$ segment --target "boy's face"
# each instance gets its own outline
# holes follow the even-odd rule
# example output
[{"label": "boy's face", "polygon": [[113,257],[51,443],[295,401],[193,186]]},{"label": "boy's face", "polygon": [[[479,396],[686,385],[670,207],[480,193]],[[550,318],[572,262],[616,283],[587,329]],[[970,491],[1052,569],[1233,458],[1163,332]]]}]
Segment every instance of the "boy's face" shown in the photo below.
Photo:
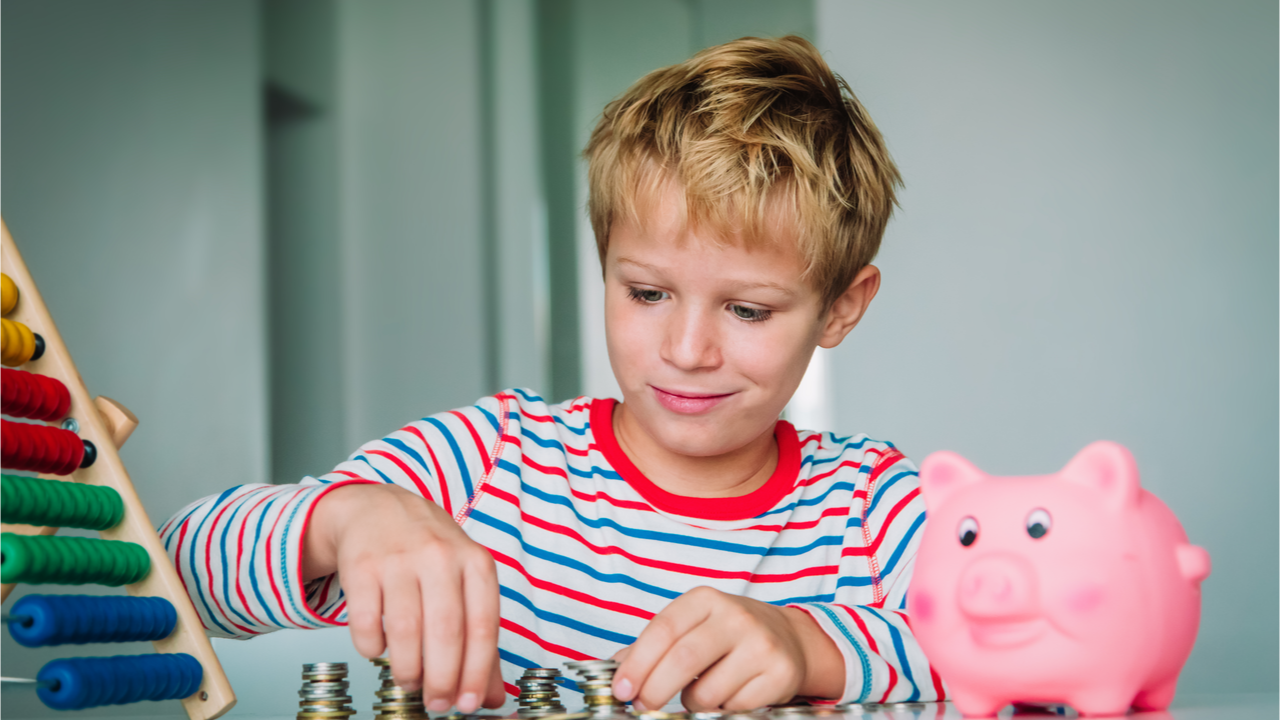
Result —
[{"label": "boy's face", "polygon": [[735,237],[718,243],[710,230],[687,227],[682,218],[682,194],[678,186],[671,183],[643,208],[645,223],[621,222],[612,227],[604,274],[606,334],[611,365],[623,395],[625,413],[664,450],[687,456],[711,457],[735,451],[769,432],[802,379],[816,345],[836,345],[849,328],[831,342],[830,313],[823,313],[819,293],[802,278],[802,260],[793,242],[764,243],[750,249]]}]

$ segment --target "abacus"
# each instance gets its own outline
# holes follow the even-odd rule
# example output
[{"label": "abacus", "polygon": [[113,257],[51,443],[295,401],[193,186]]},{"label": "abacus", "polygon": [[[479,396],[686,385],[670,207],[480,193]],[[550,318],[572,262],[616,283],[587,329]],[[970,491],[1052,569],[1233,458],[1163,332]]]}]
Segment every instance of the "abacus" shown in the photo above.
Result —
[{"label": "abacus", "polygon": [[[35,681],[41,700],[54,709],[75,709],[148,700],[180,699],[191,720],[213,720],[235,705],[235,696],[181,582],[133,486],[117,452],[138,422],[122,405],[102,396],[92,401],[5,224],[0,220],[2,251],[0,349],[2,414],[38,422],[2,421],[3,468],[38,473],[37,477],[3,474],[0,549],[0,603],[7,599],[16,582],[33,583],[124,585],[131,596],[26,595],[9,610],[8,627],[15,641],[27,646],[151,640],[157,652],[149,655],[57,659],[44,665]],[[59,526],[99,530],[100,539],[54,536]]]}]

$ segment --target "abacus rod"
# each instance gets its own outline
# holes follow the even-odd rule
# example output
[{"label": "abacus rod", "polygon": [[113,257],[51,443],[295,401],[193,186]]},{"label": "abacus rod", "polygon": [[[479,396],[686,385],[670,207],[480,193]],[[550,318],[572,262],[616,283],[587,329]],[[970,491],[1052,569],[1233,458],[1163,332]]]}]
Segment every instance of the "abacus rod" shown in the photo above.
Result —
[{"label": "abacus rod", "polygon": [[28,623],[32,621],[32,616],[21,614],[12,614],[4,613],[0,615],[0,623],[7,624],[13,622],[24,624]]},{"label": "abacus rod", "polygon": [[57,685],[56,681],[48,680],[41,680],[26,678],[0,677],[0,683],[30,685],[38,687],[53,688]]}]

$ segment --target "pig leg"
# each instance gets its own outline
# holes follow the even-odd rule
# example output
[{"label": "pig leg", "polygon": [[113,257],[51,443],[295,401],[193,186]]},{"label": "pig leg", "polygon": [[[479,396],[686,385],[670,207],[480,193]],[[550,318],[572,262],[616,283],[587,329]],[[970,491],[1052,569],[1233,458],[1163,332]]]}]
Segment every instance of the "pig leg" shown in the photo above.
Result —
[{"label": "pig leg", "polygon": [[994,717],[1008,702],[1004,699],[1000,699],[982,694],[973,693],[953,687],[948,687],[949,698],[962,715],[969,717]]},{"label": "pig leg", "polygon": [[1136,694],[1136,690],[1129,688],[1117,688],[1113,686],[1105,686],[1086,689],[1076,693],[1069,703],[1081,716],[1114,716],[1126,714]]},{"label": "pig leg", "polygon": [[1176,676],[1174,679],[1143,690],[1136,697],[1133,702],[1135,708],[1142,711],[1154,711],[1165,710],[1170,706],[1176,690]]}]

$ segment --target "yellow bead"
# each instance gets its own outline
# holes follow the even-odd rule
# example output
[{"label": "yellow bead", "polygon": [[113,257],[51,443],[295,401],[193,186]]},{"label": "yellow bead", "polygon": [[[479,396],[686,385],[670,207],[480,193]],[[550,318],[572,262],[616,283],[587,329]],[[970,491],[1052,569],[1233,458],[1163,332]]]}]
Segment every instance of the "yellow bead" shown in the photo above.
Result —
[{"label": "yellow bead", "polygon": [[0,314],[7,315],[15,307],[18,300],[18,290],[16,285],[7,274],[0,273]]},{"label": "yellow bead", "polygon": [[20,366],[28,361],[34,353],[36,347],[34,334],[25,324],[7,319],[0,319],[0,364],[12,367]]}]

